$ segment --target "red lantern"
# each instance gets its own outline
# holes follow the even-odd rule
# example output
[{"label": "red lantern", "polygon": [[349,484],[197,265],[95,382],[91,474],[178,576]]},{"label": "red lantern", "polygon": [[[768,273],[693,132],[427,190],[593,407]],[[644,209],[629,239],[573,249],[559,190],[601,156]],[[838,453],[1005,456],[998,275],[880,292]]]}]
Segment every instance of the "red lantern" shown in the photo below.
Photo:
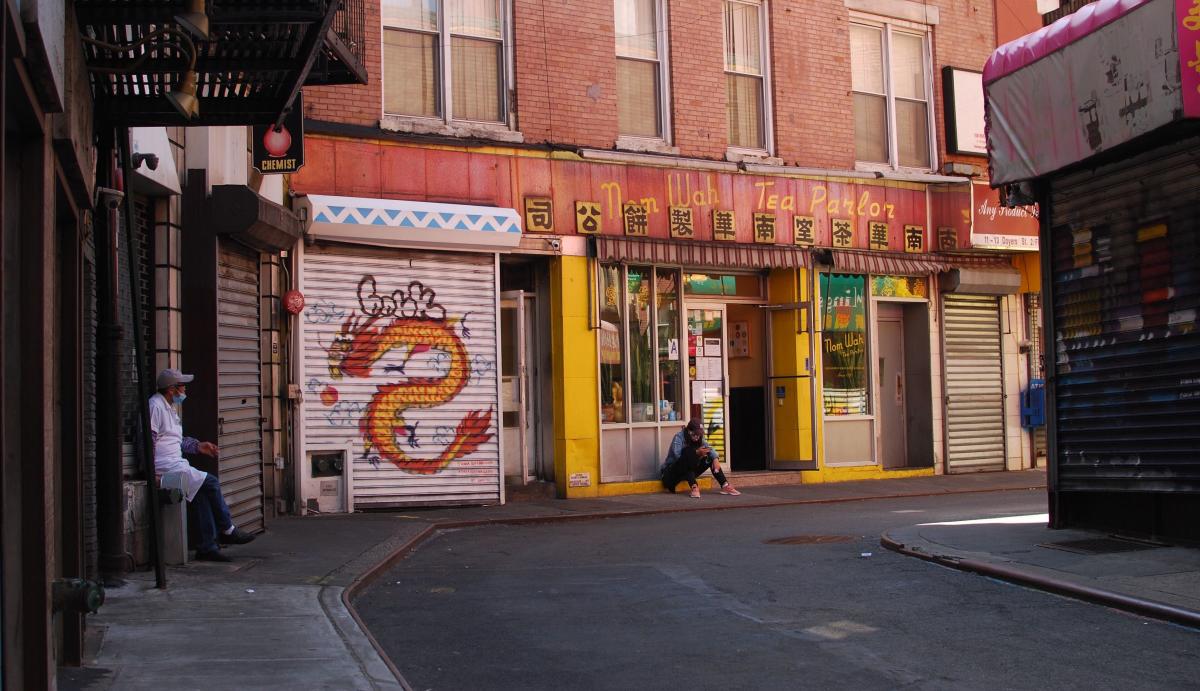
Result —
[{"label": "red lantern", "polygon": [[305,299],[302,293],[297,290],[288,290],[283,297],[283,303],[285,310],[294,315],[300,314],[305,306]]}]

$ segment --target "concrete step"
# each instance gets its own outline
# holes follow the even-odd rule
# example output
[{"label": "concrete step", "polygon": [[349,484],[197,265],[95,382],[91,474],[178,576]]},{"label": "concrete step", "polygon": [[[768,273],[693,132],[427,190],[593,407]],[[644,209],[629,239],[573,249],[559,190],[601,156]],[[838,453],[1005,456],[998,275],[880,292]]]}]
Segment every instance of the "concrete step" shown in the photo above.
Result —
[{"label": "concrete step", "polygon": [[755,486],[786,485],[799,485],[802,481],[802,471],[779,471],[765,470],[763,471],[745,471],[741,472],[733,471],[726,472],[732,485],[739,488]]},{"label": "concrete step", "polygon": [[505,502],[538,501],[556,498],[556,487],[554,483],[539,481],[535,481],[524,485],[514,482],[512,478],[506,478],[505,489]]}]

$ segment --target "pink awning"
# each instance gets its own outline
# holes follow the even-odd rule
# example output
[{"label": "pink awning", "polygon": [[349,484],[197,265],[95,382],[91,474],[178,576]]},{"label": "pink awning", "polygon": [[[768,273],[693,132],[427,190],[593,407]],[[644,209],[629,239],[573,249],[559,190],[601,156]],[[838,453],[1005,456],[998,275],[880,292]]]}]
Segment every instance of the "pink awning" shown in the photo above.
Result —
[{"label": "pink awning", "polygon": [[984,85],[994,81],[1055,52],[1127,14],[1151,0],[1100,0],[1094,3],[1086,5],[1074,13],[1062,18],[1050,25],[998,47],[985,63],[983,74]]}]

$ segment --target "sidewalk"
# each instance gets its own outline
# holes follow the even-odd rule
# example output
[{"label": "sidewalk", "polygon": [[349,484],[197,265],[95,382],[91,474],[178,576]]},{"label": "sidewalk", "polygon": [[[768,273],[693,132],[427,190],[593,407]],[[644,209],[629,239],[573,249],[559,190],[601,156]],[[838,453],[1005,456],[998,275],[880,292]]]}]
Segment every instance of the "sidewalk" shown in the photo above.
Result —
[{"label": "sidewalk", "polygon": [[[343,516],[287,517],[271,520],[268,532],[249,545],[230,548],[233,564],[194,563],[169,570],[167,591],[155,590],[152,573],[134,573],[126,587],[109,590],[107,603],[89,621],[92,657],[85,668],[60,670],[60,689],[224,689],[228,688],[363,689],[403,688],[389,662],[382,658],[347,603],[351,595],[437,530],[495,523],[526,523],[680,512],[852,501],[1045,487],[1045,473],[1033,471],[820,484],[747,487],[737,501],[696,501],[665,493],[565,501],[549,499],[493,506],[416,510]],[[1035,525],[919,526],[890,531],[882,540],[894,549],[964,568],[975,563],[1015,569],[1038,567],[1086,576],[1117,590],[1137,583],[1144,589],[1136,594],[1196,613],[1200,608],[1200,550],[1169,549],[1129,552],[1099,561],[1033,545],[1070,539],[1076,531],[1048,531]],[[1045,565],[1026,555],[1049,552]],[[1162,555],[1146,563],[1146,553]]]}]

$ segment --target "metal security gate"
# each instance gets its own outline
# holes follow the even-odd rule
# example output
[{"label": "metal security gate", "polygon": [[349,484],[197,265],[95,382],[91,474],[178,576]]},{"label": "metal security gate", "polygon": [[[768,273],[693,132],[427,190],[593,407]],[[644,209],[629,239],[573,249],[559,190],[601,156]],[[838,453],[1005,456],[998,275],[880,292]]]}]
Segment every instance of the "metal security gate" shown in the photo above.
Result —
[{"label": "metal security gate", "polygon": [[1004,385],[1002,365],[999,299],[994,296],[964,295],[945,293],[943,299],[944,358],[946,449],[946,470],[950,473],[1003,470],[1005,466]]},{"label": "metal security gate", "polygon": [[1097,168],[1091,168],[1054,180],[1051,190],[1052,339],[1055,349],[1047,356],[1055,386],[1051,412],[1055,417],[1056,489],[1062,492],[1200,493],[1200,344],[1200,226],[1195,212],[1200,201],[1200,138],[1194,137]]},{"label": "metal security gate", "polygon": [[220,454],[218,466],[222,491],[230,508],[235,525],[249,532],[263,531],[262,424],[260,363],[259,270],[257,258],[230,244],[222,243],[218,258],[217,313],[218,337],[218,443]]},{"label": "metal security gate", "polygon": [[427,505],[495,503],[501,500],[502,472],[499,432],[500,415],[497,319],[497,266],[495,253],[455,253],[366,248],[324,248],[316,246],[305,249],[301,278],[307,304],[302,329],[303,369],[303,434],[305,453],[348,449],[350,494],[355,508]]}]

